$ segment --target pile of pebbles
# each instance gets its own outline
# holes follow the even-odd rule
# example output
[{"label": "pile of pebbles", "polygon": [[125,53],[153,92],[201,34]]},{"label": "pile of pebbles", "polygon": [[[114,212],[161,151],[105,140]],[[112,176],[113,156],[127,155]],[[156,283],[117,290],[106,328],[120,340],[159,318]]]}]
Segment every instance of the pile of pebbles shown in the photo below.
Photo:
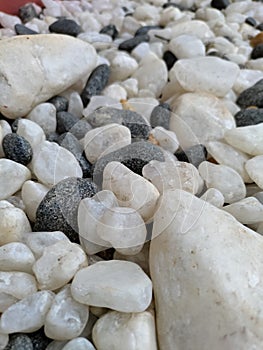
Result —
[{"label": "pile of pebbles", "polygon": [[0,12],[0,311],[0,349],[11,350],[155,350],[262,349],[263,247],[263,9],[261,1],[197,0],[133,0],[85,0],[63,1],[43,0],[43,9],[31,2],[20,8],[18,17]]}]

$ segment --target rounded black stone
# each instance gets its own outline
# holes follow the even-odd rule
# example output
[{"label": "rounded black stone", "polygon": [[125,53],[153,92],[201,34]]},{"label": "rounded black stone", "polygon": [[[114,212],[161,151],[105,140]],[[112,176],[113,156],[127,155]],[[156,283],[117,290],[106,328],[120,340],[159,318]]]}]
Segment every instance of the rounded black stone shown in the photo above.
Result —
[{"label": "rounded black stone", "polygon": [[245,23],[246,23],[254,27],[258,26],[257,25],[257,21],[252,17],[247,17],[245,21]]},{"label": "rounded black stone", "polygon": [[255,59],[262,58],[263,56],[263,44],[260,44],[258,45],[252,50],[251,55],[251,59]]},{"label": "rounded black stone", "polygon": [[257,29],[261,31],[263,31],[263,23],[259,23],[261,24],[257,25],[256,29]]},{"label": "rounded black stone", "polygon": [[199,144],[188,148],[189,149],[179,151],[175,153],[175,155],[179,161],[188,162],[192,164],[196,167],[198,167],[200,164],[201,163],[206,160],[207,155],[207,151],[204,145],[200,144]]},{"label": "rounded black stone", "polygon": [[19,16],[21,19],[23,23],[25,23],[33,19],[34,18],[38,17],[37,13],[35,9],[35,8],[32,3],[29,3],[19,8]]},{"label": "rounded black stone", "polygon": [[8,134],[3,138],[2,145],[5,156],[7,158],[23,165],[27,165],[32,159],[33,153],[32,148],[29,142],[23,137],[15,133],[12,133]]},{"label": "rounded black stone", "polygon": [[64,18],[62,18],[52,23],[49,27],[49,31],[55,33],[68,35],[76,37],[82,30],[80,26],[73,20]]},{"label": "rounded black stone", "polygon": [[57,112],[67,111],[68,107],[68,102],[67,98],[66,98],[62,96],[56,96],[47,101],[55,106]]},{"label": "rounded black stone", "polygon": [[161,126],[166,129],[169,129],[169,125],[170,121],[171,113],[170,105],[166,103],[161,103],[152,110],[150,118],[150,122],[153,129],[154,128],[158,126]]},{"label": "rounded black stone", "polygon": [[251,125],[255,125],[261,123],[263,123],[263,108],[249,108],[240,111],[235,114],[234,119],[235,117],[237,127],[247,126]]},{"label": "rounded black stone", "polygon": [[170,70],[173,66],[176,61],[177,61],[177,58],[171,51],[167,50],[169,51],[165,51],[163,55],[163,59],[166,65],[168,70]]},{"label": "rounded black stone", "polygon": [[129,52],[131,52],[135,47],[144,42],[148,42],[150,39],[149,35],[147,34],[141,34],[143,35],[138,35],[130,39],[124,41],[118,46],[119,50],[123,50]]},{"label": "rounded black stone", "polygon": [[261,108],[263,108],[263,79],[261,79],[255,84],[251,87],[243,91],[239,96],[236,102],[242,109],[244,109],[250,106],[255,106]]},{"label": "rounded black stone", "polygon": [[117,37],[119,33],[115,25],[111,24],[110,24],[106,26],[101,29],[100,32],[102,34],[106,34],[112,37],[113,41]]},{"label": "rounded black stone", "polygon": [[161,29],[162,27],[158,25],[149,25],[147,26],[143,26],[138,29],[137,30],[134,35],[134,36],[138,36],[147,34],[150,30],[155,29]]},{"label": "rounded black stone", "polygon": [[73,242],[79,243],[77,217],[78,207],[81,200],[88,197],[92,197],[97,191],[97,187],[94,183],[87,179],[77,178],[72,177],[61,181],[50,189],[37,208],[35,225],[34,227],[34,231],[61,231]]},{"label": "rounded black stone", "polygon": [[90,98],[95,95],[99,95],[103,89],[104,89],[108,82],[110,74],[110,68],[107,64],[103,64],[98,66],[93,70],[93,71],[89,77],[87,82],[81,94],[81,98],[84,106],[85,108],[89,102]]},{"label": "rounded black stone", "polygon": [[4,350],[34,350],[32,341],[28,335],[20,333],[16,334],[11,334],[9,337],[9,341],[7,345]]},{"label": "rounded black stone", "polygon": [[64,111],[60,112],[59,111],[56,115],[57,121],[57,125],[56,132],[60,134],[70,131],[72,128],[79,120],[76,116],[68,112]]},{"label": "rounded black stone", "polygon": [[221,10],[227,8],[227,7],[230,3],[229,0],[212,0],[211,3],[211,7],[215,8],[219,10]]},{"label": "rounded black stone", "polygon": [[181,11],[185,11],[186,9],[186,7],[182,5],[170,2],[168,2],[164,4],[161,6],[165,9],[169,7],[174,7],[180,9]]},{"label": "rounded black stone", "polygon": [[20,24],[16,24],[14,27],[15,31],[17,35],[30,35],[39,34],[39,33],[33,30],[32,30],[24,25]]}]

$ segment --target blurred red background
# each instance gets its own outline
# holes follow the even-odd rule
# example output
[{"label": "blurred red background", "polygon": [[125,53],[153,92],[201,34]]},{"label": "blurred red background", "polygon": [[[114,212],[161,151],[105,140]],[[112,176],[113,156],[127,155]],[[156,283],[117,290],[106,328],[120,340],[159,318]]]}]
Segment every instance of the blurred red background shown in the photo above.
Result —
[{"label": "blurred red background", "polygon": [[10,14],[18,14],[18,11],[19,7],[20,7],[27,3],[33,2],[41,6],[42,4],[41,0],[29,1],[30,0],[25,1],[21,0],[0,0],[0,11]]}]

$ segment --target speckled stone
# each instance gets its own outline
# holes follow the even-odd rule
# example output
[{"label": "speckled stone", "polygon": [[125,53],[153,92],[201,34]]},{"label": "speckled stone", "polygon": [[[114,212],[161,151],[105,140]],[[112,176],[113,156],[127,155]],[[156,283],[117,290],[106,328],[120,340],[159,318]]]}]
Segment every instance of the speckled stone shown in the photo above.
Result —
[{"label": "speckled stone", "polygon": [[69,102],[68,103],[68,99],[62,96],[56,96],[47,101],[55,106],[57,112],[67,111]]},{"label": "speckled stone", "polygon": [[61,111],[56,114],[57,120],[57,126],[56,131],[60,134],[70,131],[71,129],[79,120],[76,116],[70,113],[65,111]]},{"label": "speckled stone", "polygon": [[33,30],[32,30],[24,25],[20,24],[16,24],[14,28],[17,35],[31,35],[38,34],[38,32],[37,32]]},{"label": "speckled stone", "polygon": [[135,32],[135,36],[138,36],[146,34],[151,30],[154,29],[161,29],[161,27],[157,25],[145,25],[147,26],[143,26],[136,30],[138,31]]},{"label": "speckled stone", "polygon": [[29,21],[38,16],[36,11],[35,8],[32,3],[29,3],[19,8],[19,16],[21,19],[23,23],[25,23]]},{"label": "speckled stone", "polygon": [[87,197],[91,197],[96,193],[97,189],[96,185],[87,179],[75,178],[68,178],[63,180],[56,185],[49,191],[41,202],[36,213],[36,220],[34,228],[34,231],[61,231],[68,236],[69,239],[73,242],[79,242],[77,219],[77,214],[78,206],[81,200]]},{"label": "speckled stone", "polygon": [[32,342],[29,336],[25,334],[21,333],[17,333],[19,334],[14,334],[10,335],[9,341],[7,346],[6,346],[4,350],[34,350]]},{"label": "speckled stone", "polygon": [[81,98],[83,103],[84,108],[87,105],[89,101],[92,96],[100,94],[100,93],[104,88],[107,84],[109,79],[110,73],[110,69],[108,65],[107,64],[104,64],[97,66],[90,75],[86,84],[81,94]]},{"label": "speckled stone", "polygon": [[263,56],[263,44],[260,44],[258,45],[252,50],[251,55],[251,59],[255,59],[262,58]]},{"label": "speckled stone", "polygon": [[169,129],[169,126],[171,111],[170,107],[168,103],[161,103],[161,104],[155,107],[154,108],[150,116],[150,122],[152,127],[154,128],[158,126],[161,126],[165,128],[165,129]]},{"label": "speckled stone", "polygon": [[19,135],[14,133],[11,133],[6,135],[3,139],[2,144],[3,150],[5,154],[6,158],[14,161],[23,165],[26,165],[32,160],[33,152],[32,148],[29,142],[23,137]]},{"label": "speckled stone", "polygon": [[247,108],[249,109],[242,110],[238,112],[234,115],[234,117],[236,121],[237,127],[247,126],[251,125],[255,125],[263,122],[263,108]]},{"label": "speckled stone", "polygon": [[182,150],[175,153],[176,158],[180,161],[188,162],[192,164],[197,167],[204,161],[206,160],[207,155],[207,151],[204,145],[200,144],[199,145],[195,145],[185,150]]},{"label": "speckled stone", "polygon": [[119,33],[115,25],[111,24],[104,26],[100,31],[99,33],[102,34],[106,34],[112,37],[113,41],[117,37]]},{"label": "speckled stone", "polygon": [[69,131],[79,140],[81,140],[83,137],[84,139],[85,134],[93,128],[91,126],[85,118],[81,118],[83,119],[78,120],[78,122],[74,124],[72,128]]},{"label": "speckled stone", "polygon": [[74,20],[70,19],[63,18],[56,21],[49,26],[49,30],[53,33],[64,34],[76,37],[82,30],[81,28]]},{"label": "speckled stone", "polygon": [[252,106],[263,107],[263,79],[261,79],[255,84],[251,87],[243,91],[239,96],[236,103],[242,108],[248,108],[246,107]]},{"label": "speckled stone", "polygon": [[33,350],[46,350],[46,349],[48,345],[52,340],[45,335],[43,327],[37,331],[26,335],[30,338],[33,345]]},{"label": "speckled stone", "polygon": [[142,35],[138,35],[130,39],[124,41],[120,44],[118,48],[119,50],[123,50],[129,52],[131,52],[135,47],[144,42],[149,42],[150,38],[148,34],[140,34]]},{"label": "speckled stone", "polygon": [[161,148],[150,143],[145,141],[139,141],[133,143],[118,150],[110,153],[98,159],[93,168],[93,179],[96,183],[100,183],[102,179],[103,171],[106,166],[109,162],[115,161],[120,162],[134,172],[142,176],[142,168],[148,163],[152,160],[164,161],[164,155]]}]

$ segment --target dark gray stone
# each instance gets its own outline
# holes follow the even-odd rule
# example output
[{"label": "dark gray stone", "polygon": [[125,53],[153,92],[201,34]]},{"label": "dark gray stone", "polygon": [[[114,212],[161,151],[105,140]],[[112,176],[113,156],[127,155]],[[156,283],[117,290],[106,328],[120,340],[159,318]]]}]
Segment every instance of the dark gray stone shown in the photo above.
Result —
[{"label": "dark gray stone", "polygon": [[86,107],[89,102],[89,101],[92,96],[100,94],[101,92],[106,86],[108,82],[110,74],[110,68],[107,64],[104,64],[97,66],[93,71],[89,77],[87,82],[81,94],[81,98],[83,103],[83,106]]},{"label": "dark gray stone", "polygon": [[7,158],[23,165],[26,165],[32,160],[33,152],[32,148],[29,142],[23,137],[15,133],[11,133],[6,135],[3,139],[2,144],[3,150],[5,154],[6,158]]},{"label": "dark gray stone", "polygon": [[42,327],[41,329],[35,332],[27,334],[27,335],[30,339],[33,345],[33,350],[46,350],[47,347],[52,340],[45,335],[44,330]]},{"label": "dark gray stone", "polygon": [[106,34],[112,37],[113,40],[117,37],[119,33],[115,25],[111,24],[107,25],[100,30],[101,35],[102,34]]},{"label": "dark gray stone", "polygon": [[56,114],[57,120],[57,126],[56,131],[60,134],[70,131],[72,128],[79,120],[76,116],[68,112],[62,111],[63,112],[59,112]]},{"label": "dark gray stone", "polygon": [[239,127],[253,125],[255,125],[263,122],[263,108],[249,108],[240,111],[236,113],[234,117],[236,121],[236,125]]},{"label": "dark gray stone", "polygon": [[5,348],[4,350],[34,350],[33,345],[31,339],[27,335],[18,333],[20,334],[11,334],[9,340],[8,344]]},{"label": "dark gray stone", "polygon": [[251,87],[243,91],[239,96],[236,102],[242,109],[244,109],[250,106],[255,106],[260,108],[262,107],[263,109],[263,79],[261,79],[255,84]]},{"label": "dark gray stone", "polygon": [[81,139],[85,136],[86,133],[92,129],[92,127],[85,118],[81,118],[83,119],[78,120],[78,122],[74,124],[70,131],[76,138],[80,140]]},{"label": "dark gray stone", "polygon": [[162,5],[164,6],[161,6],[165,9],[169,7],[174,7],[180,9],[182,11],[184,11],[188,9],[184,6],[183,5],[170,2],[168,2]]},{"label": "dark gray stone", "polygon": [[77,35],[81,33],[82,29],[81,28],[74,20],[63,18],[61,18],[50,25],[49,28],[50,32],[55,33],[68,35],[76,37]]},{"label": "dark gray stone", "polygon": [[39,205],[36,214],[36,220],[34,228],[34,231],[63,231],[72,242],[79,243],[77,216],[78,207],[81,200],[87,197],[92,197],[97,191],[97,187],[94,183],[87,179],[77,178],[72,177],[61,181],[50,189]]},{"label": "dark gray stone", "polygon": [[152,127],[154,128],[158,126],[161,126],[166,129],[169,129],[169,126],[171,114],[171,110],[169,104],[165,103],[161,103],[161,104],[153,108],[150,118],[150,122]]},{"label": "dark gray stone", "polygon": [[39,34],[39,33],[33,30],[32,30],[24,25],[20,24],[16,24],[14,28],[17,35],[32,35]]},{"label": "dark gray stone", "polygon": [[37,13],[32,3],[29,3],[19,8],[19,16],[21,19],[23,23],[25,23],[33,19],[34,18],[38,17]]},{"label": "dark gray stone", "polygon": [[135,32],[135,36],[139,36],[147,34],[150,30],[155,29],[159,29],[163,28],[157,25],[149,25],[147,26],[143,26],[136,30],[138,31]]},{"label": "dark gray stone", "polygon": [[68,102],[67,98],[66,98],[62,96],[56,96],[47,101],[55,106],[57,112],[67,111],[68,107]]},{"label": "dark gray stone", "polygon": [[219,10],[223,10],[223,9],[227,8],[227,5],[228,7],[230,3],[229,0],[212,0],[211,3],[211,7],[215,8]]},{"label": "dark gray stone", "polygon": [[200,144],[199,145],[195,145],[185,150],[177,151],[175,154],[175,155],[179,161],[188,162],[192,164],[196,167],[198,167],[200,164],[201,163],[206,160],[207,155],[207,151],[204,145]]},{"label": "dark gray stone", "polygon": [[263,31],[263,22],[261,23],[258,25],[257,25],[256,29],[261,30],[259,31]]},{"label": "dark gray stone", "polygon": [[173,66],[176,61],[177,61],[177,58],[171,51],[167,50],[169,51],[165,51],[163,55],[163,59],[166,65],[168,70],[170,70]]},{"label": "dark gray stone", "polygon": [[119,50],[123,50],[129,52],[131,52],[135,47],[144,42],[148,42],[150,39],[149,35],[147,34],[141,34],[143,35],[138,35],[130,39],[124,41],[120,44],[118,48]]},{"label": "dark gray stone", "polygon": [[94,128],[102,126],[113,123],[122,124],[123,118],[123,110],[118,109],[110,107],[102,107],[89,114],[86,118],[86,119]]},{"label": "dark gray stone", "polygon": [[47,141],[54,142],[56,142],[57,144],[58,140],[58,139],[60,135],[56,132],[52,132],[47,135],[46,136]]},{"label": "dark gray stone", "polygon": [[258,45],[252,50],[251,55],[251,59],[255,59],[262,58],[263,56],[263,44],[260,44]]},{"label": "dark gray stone", "polygon": [[252,17],[247,17],[245,21],[245,23],[246,23],[254,27],[258,26],[257,25],[257,21]]}]

